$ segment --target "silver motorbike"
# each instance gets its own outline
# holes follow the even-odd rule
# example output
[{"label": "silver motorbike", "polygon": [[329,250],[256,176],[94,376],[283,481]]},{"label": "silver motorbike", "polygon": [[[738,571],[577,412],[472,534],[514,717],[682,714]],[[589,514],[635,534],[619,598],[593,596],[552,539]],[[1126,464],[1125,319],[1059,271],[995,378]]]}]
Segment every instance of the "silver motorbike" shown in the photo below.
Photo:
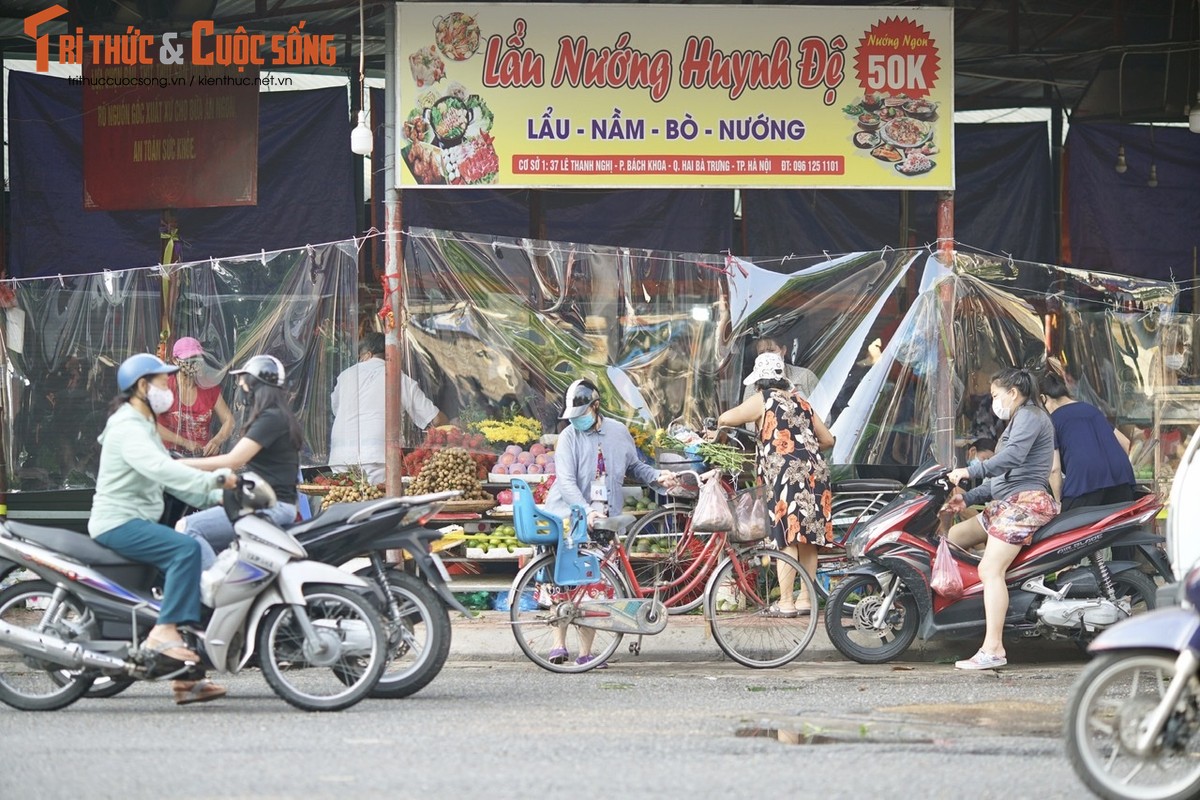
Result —
[{"label": "silver motorbike", "polygon": [[1200,466],[1196,465],[1200,436],[1199,430],[1189,443],[1172,483],[1167,530],[1167,546],[1175,575],[1186,574],[1182,584],[1160,588],[1159,597],[1177,598],[1179,603],[1126,619],[1101,634],[1087,649],[1094,656],[1071,689],[1065,720],[1066,750],[1076,774],[1095,794],[1108,800],[1183,800],[1200,797],[1200,541],[1190,523],[1200,518]]},{"label": "silver motorbike", "polygon": [[200,664],[167,658],[140,645],[139,638],[155,624],[159,608],[155,567],[129,560],[75,532],[8,522],[0,524],[0,556],[38,575],[38,580],[19,582],[0,593],[0,702],[22,710],[55,710],[74,703],[102,676],[118,681],[196,679],[209,670],[232,674],[256,665],[277,695],[297,708],[310,711],[343,710],[370,695],[387,664],[387,632],[376,609],[385,601],[373,584],[332,566],[307,559],[305,549],[289,534],[255,512],[276,502],[269,484],[248,472],[226,496],[225,509],[235,527],[236,541],[201,578],[206,620],[202,630],[179,627],[187,643],[203,658]]}]

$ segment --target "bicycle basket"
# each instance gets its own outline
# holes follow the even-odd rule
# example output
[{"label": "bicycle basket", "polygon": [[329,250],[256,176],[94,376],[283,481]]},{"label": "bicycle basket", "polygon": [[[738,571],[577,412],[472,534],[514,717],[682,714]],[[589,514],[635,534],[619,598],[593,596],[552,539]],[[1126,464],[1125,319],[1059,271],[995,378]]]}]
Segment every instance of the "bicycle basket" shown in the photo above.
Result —
[{"label": "bicycle basket", "polygon": [[755,542],[767,537],[771,530],[771,523],[769,507],[769,487],[764,484],[740,491],[735,495],[734,504],[736,526],[728,533],[731,541],[743,543]]},{"label": "bicycle basket", "polygon": [[659,469],[675,472],[694,471],[702,473],[706,471],[706,467],[702,458],[697,455],[675,450],[660,450],[656,455],[656,462]]}]

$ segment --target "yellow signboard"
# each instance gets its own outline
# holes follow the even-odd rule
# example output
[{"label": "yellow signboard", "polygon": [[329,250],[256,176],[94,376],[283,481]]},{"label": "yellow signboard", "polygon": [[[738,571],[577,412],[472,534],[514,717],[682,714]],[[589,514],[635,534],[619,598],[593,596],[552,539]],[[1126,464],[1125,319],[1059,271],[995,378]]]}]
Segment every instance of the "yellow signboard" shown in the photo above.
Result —
[{"label": "yellow signboard", "polygon": [[402,186],[613,187],[753,187],[953,189],[952,9],[941,8],[756,6],[519,5],[399,3],[399,110]]}]

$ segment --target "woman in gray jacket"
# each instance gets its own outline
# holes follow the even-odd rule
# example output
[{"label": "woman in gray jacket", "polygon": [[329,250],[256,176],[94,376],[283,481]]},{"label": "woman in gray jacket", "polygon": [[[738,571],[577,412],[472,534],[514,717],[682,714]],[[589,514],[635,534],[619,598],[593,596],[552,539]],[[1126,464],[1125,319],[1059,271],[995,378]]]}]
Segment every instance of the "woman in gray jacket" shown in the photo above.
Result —
[{"label": "woman in gray jacket", "polygon": [[956,513],[973,504],[989,500],[980,514],[954,525],[948,534],[953,544],[966,548],[987,542],[978,570],[983,589],[985,612],[985,639],[974,657],[956,663],[956,668],[970,670],[992,669],[1007,664],[1002,634],[1009,601],[1005,573],[1022,548],[1030,543],[1034,532],[1059,514],[1059,505],[1050,492],[1050,478],[1055,452],[1054,427],[1047,412],[1039,405],[1036,379],[1027,369],[1007,368],[993,375],[990,388],[995,415],[1008,423],[992,457],[949,472],[948,479],[954,485],[966,478],[986,480],[964,495],[955,493],[946,504],[946,510]]}]

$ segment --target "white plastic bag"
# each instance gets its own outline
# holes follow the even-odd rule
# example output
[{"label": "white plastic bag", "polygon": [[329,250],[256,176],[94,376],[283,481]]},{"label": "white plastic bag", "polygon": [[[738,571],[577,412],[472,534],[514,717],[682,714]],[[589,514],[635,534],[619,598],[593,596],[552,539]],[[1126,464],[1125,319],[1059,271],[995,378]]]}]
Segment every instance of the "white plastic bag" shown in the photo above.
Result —
[{"label": "white plastic bag", "polygon": [[735,529],[730,531],[730,538],[736,542],[753,542],[765,538],[771,532],[766,500],[769,486],[759,485],[739,493],[735,501],[736,523]]},{"label": "white plastic bag", "polygon": [[734,514],[727,495],[718,477],[711,477],[701,487],[692,518],[692,531],[697,532],[721,532],[734,530],[735,526]]}]

